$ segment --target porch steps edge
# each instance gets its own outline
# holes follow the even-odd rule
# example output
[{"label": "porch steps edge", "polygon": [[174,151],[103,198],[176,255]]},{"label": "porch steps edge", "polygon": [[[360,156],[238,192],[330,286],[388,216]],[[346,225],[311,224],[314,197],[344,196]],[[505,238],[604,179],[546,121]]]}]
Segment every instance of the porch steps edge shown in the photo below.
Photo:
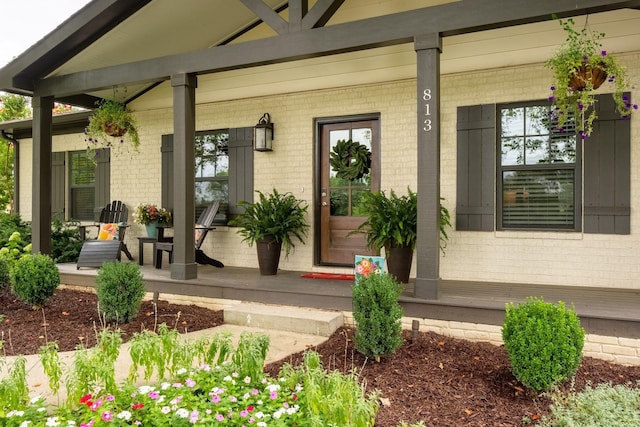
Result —
[{"label": "porch steps edge", "polygon": [[328,337],[340,327],[344,325],[344,316],[341,312],[326,310],[311,309],[302,307],[271,305],[242,302],[224,310],[224,323],[228,324],[265,329],[277,330]]}]

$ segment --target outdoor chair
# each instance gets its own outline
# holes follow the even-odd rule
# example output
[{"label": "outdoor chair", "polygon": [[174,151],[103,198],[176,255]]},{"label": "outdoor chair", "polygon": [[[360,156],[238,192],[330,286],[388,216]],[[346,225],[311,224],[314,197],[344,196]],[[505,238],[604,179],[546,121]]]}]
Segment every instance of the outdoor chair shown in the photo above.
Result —
[{"label": "outdoor chair", "polygon": [[[211,227],[220,205],[220,201],[215,201],[210,205],[201,213],[195,226],[195,259],[198,264],[209,265],[219,268],[225,267],[223,263],[215,259],[208,257],[200,248],[209,230],[215,229]],[[164,237],[164,231],[162,227],[159,227],[158,240],[155,245],[155,267],[158,269],[162,268],[162,262],[163,252],[168,252],[169,256],[169,262],[173,262],[173,238],[169,237]]]},{"label": "outdoor chair", "polygon": [[[128,209],[125,204],[120,201],[116,200],[102,208],[99,218],[99,223],[92,225],[98,227],[98,235],[96,240],[86,240],[83,244],[79,257],[77,265],[77,269],[84,267],[90,267],[99,268],[105,262],[117,260],[121,261],[121,254],[123,251],[129,260],[133,260],[133,256],[128,249],[124,241],[125,233],[128,226]],[[81,236],[84,240],[86,236],[86,226],[81,226]]]}]

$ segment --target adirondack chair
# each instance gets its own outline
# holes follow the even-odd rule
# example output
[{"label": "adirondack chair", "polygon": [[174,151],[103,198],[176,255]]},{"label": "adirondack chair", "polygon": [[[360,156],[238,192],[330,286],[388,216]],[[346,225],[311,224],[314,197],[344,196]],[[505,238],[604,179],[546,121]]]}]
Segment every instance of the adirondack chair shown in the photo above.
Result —
[{"label": "adirondack chair", "polygon": [[[121,260],[121,254],[123,251],[129,260],[133,260],[133,256],[128,249],[124,241],[125,234],[128,220],[128,209],[125,204],[120,201],[116,200],[102,208],[99,218],[98,231],[98,236],[96,240],[89,240],[85,241],[80,253],[77,265],[77,269],[84,267],[90,267],[99,268],[104,262],[117,260]],[[81,234],[84,238],[86,230],[82,229]]]},{"label": "adirondack chair", "polygon": [[[209,230],[213,229],[211,226],[216,215],[220,205],[220,201],[215,201],[210,205],[201,213],[195,226],[195,259],[197,263],[211,265],[220,268],[224,267],[223,263],[207,256],[200,248]],[[155,267],[159,269],[162,268],[162,262],[163,252],[169,252],[169,262],[173,262],[173,239],[164,237],[164,230],[159,229],[158,241],[155,245],[156,254],[155,255]]]}]

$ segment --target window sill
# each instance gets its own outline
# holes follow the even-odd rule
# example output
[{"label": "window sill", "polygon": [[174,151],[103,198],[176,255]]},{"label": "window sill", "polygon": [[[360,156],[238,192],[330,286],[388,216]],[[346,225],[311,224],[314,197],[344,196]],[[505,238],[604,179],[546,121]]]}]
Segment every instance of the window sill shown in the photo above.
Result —
[{"label": "window sill", "polygon": [[514,239],[530,239],[563,240],[583,240],[583,233],[579,231],[568,230],[566,231],[539,231],[533,230],[529,231],[521,230],[502,230],[500,231],[495,231],[494,234],[496,238]]}]

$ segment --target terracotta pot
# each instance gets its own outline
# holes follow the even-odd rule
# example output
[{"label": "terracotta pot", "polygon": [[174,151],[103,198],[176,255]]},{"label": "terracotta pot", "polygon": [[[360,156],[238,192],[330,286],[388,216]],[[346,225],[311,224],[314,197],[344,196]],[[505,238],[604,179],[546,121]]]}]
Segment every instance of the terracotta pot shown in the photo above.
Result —
[{"label": "terracotta pot", "polygon": [[276,242],[273,236],[267,236],[263,239],[256,242],[258,257],[259,269],[261,275],[276,275],[277,273],[279,262],[282,244],[281,242]]},{"label": "terracotta pot", "polygon": [[407,246],[387,245],[385,248],[388,273],[395,277],[397,281],[404,283],[408,283],[412,264],[413,250],[411,246]]},{"label": "terracotta pot", "polygon": [[608,74],[603,68],[597,67],[592,67],[584,64],[577,68],[576,73],[571,78],[569,82],[569,87],[575,91],[581,91],[585,89],[588,82],[592,82],[594,90],[597,89],[606,81]]}]

